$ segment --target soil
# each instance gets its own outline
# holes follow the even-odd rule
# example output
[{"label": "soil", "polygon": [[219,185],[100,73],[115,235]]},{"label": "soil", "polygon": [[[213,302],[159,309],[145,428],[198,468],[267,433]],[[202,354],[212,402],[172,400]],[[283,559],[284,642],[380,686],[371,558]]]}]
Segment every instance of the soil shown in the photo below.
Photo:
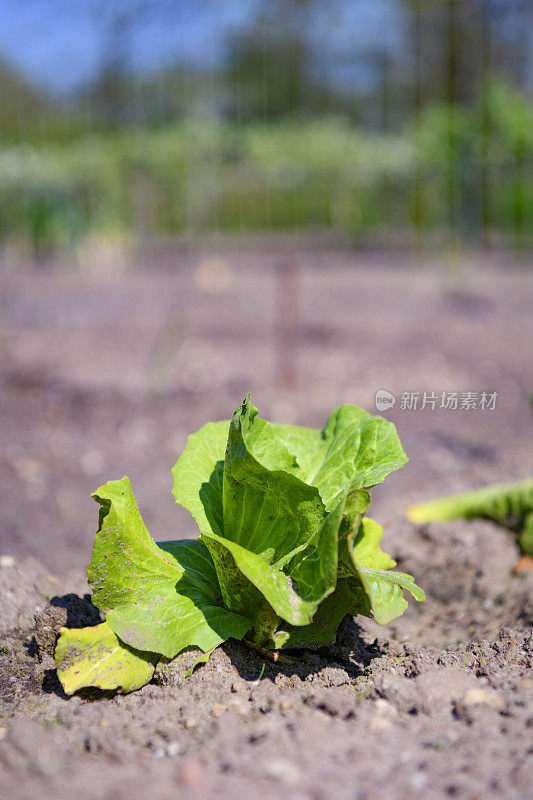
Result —
[{"label": "soil", "polygon": [[[416,526],[405,520],[404,511],[413,502],[499,480],[520,479],[532,474],[533,271],[479,258],[448,265],[313,247],[299,252],[225,251],[157,252],[129,270],[81,271],[68,264],[4,270],[0,314],[2,351],[0,569],[0,792],[9,798],[86,799],[267,797],[287,800],[459,798],[482,800],[533,797],[533,572],[513,573],[519,555],[512,535],[483,521]],[[411,462],[373,492],[372,515],[385,526],[385,547],[428,593],[426,604],[411,603],[405,615],[386,628],[362,618],[344,620],[334,645],[300,652],[290,666],[269,663],[240,643],[228,641],[188,678],[182,675],[195,656],[191,651],[157,672],[152,683],[125,697],[90,692],[66,698],[56,678],[52,656],[58,629],[99,623],[84,576],[98,517],[90,493],[107,480],[129,474],[147,525],[157,540],[196,536],[189,515],[172,503],[169,471],[191,433],[209,419],[227,418],[249,388],[264,417],[320,427],[333,407],[349,401],[373,411],[375,391],[385,388],[397,396],[396,406],[383,414],[394,421]],[[441,392],[497,392],[496,409],[449,410],[439,408]],[[412,410],[400,407],[402,392],[436,393],[436,407]]]}]

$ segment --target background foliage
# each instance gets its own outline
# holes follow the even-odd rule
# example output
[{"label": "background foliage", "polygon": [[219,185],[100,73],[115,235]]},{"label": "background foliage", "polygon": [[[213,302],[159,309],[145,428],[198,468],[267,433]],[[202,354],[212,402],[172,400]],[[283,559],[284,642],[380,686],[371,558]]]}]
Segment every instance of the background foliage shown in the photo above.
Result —
[{"label": "background foliage", "polygon": [[[366,1],[355,5],[337,0],[326,9],[314,0],[250,3],[248,13],[221,33],[218,51],[191,60],[169,52],[167,61],[134,66],[134,57],[154,22],[177,28],[185,22],[172,3],[156,0],[134,3],[83,1],[98,19],[101,55],[88,77],[63,93],[38,86],[6,63],[0,66],[4,100],[0,110],[0,235],[3,241],[28,245],[38,257],[56,247],[72,245],[91,234],[124,234],[138,237],[232,231],[329,230],[357,240],[364,236],[380,242],[392,233],[413,241],[488,243],[503,238],[520,248],[529,246],[533,220],[533,106],[530,99],[531,46],[529,5],[498,0],[378,0],[373,13]],[[204,0],[187,11],[217,25],[219,4]],[[54,0],[32,1],[61,17],[61,5]],[[357,37],[358,28],[367,23],[365,35]]]}]

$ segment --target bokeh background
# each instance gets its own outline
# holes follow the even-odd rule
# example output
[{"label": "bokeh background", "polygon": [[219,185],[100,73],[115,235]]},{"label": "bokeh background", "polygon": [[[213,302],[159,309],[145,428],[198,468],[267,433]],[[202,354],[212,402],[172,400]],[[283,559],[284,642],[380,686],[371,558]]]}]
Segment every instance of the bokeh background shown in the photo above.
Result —
[{"label": "bokeh background", "polygon": [[326,4],[313,0],[78,0],[30,0],[17,4],[2,0],[0,37],[2,100],[0,118],[2,140],[0,232],[6,242],[44,260],[57,247],[69,247],[83,263],[88,244],[119,250],[131,237],[144,242],[161,237],[213,237],[230,232],[291,231],[330,233],[352,243],[375,242],[419,248],[462,243],[489,246],[500,244],[519,250],[531,243],[532,212],[533,107],[531,103],[533,6],[529,0],[338,0]]},{"label": "bokeh background", "polygon": [[[129,474],[146,521],[157,540],[196,535],[190,517],[172,504],[169,471],[191,433],[209,419],[228,418],[249,389],[263,414],[278,421],[321,426],[334,406],[350,401],[372,411],[377,390],[393,391],[398,402],[385,414],[395,421],[412,462],[375,495],[389,535],[394,541],[394,522],[408,504],[429,494],[531,475],[533,366],[533,3],[529,0],[167,0],[0,0],[0,233],[1,481],[0,552],[35,556],[59,573],[86,565],[96,524],[96,507],[88,497],[103,481]],[[496,408],[440,408],[441,392],[498,393]],[[436,408],[401,408],[404,392],[436,393]]]}]

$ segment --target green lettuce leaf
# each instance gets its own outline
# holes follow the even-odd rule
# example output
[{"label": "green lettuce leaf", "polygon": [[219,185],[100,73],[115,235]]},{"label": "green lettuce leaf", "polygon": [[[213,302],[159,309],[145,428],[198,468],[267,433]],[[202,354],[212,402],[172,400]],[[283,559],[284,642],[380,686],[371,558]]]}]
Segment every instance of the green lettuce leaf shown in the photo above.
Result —
[{"label": "green lettuce leaf", "polygon": [[338,626],[346,615],[355,616],[361,614],[370,617],[371,611],[368,597],[360,581],[356,578],[339,578],[334,592],[327,597],[320,605],[310,625],[297,627],[282,624],[280,628],[272,637],[271,648],[276,649],[282,647],[288,648],[322,644],[334,641]]},{"label": "green lettuce leaf", "polygon": [[[407,461],[393,424],[353,406],[341,406],[330,417],[324,431],[272,424],[260,419],[248,396],[229,422],[210,423],[189,438],[184,452],[173,469],[175,499],[194,515],[215,565],[225,607],[253,618],[253,639],[265,644],[282,620],[290,626],[310,626],[320,604],[335,591],[337,577],[349,578],[360,596],[361,578],[347,550],[348,533],[356,534],[361,517],[371,500],[365,489],[383,481],[386,476]],[[371,566],[389,569],[393,561],[371,548],[378,561]],[[375,585],[364,576],[375,597]],[[378,616],[385,601],[375,604]],[[368,529],[365,548],[372,534]]]},{"label": "green lettuce leaf", "polygon": [[223,518],[222,495],[224,460],[228,440],[229,420],[207,423],[197,432],[189,436],[184,451],[172,469],[174,482],[172,492],[176,501],[190,512],[196,521],[201,534],[208,533],[223,534]]},{"label": "green lettuce leaf", "polygon": [[152,653],[141,652],[130,647],[119,639],[106,622],[97,626],[78,629],[61,628],[55,652],[58,676],[66,693],[71,694],[84,687],[94,687],[104,690],[117,690],[124,694],[133,691],[150,682],[159,656]]},{"label": "green lettuce leaf", "polygon": [[[234,415],[230,424],[223,479],[224,538],[217,537],[217,543],[226,547],[240,570],[261,592],[279,616],[292,624],[309,624],[318,605],[335,588],[337,565],[337,536],[342,517],[342,503],[327,514],[317,489],[304,483],[290,471],[296,469],[294,456],[276,440],[269,424],[257,418],[257,410],[247,399]],[[227,589],[231,594],[231,583],[227,582]]]},{"label": "green lettuce leaf", "polygon": [[174,468],[174,495],[197,519],[202,536],[213,557],[225,605],[240,614],[254,609],[254,637],[264,641],[276,627],[280,617],[294,625],[310,623],[319,603],[335,589],[337,564],[337,536],[342,517],[342,502],[328,514],[316,487],[305,484],[297,476],[299,469],[295,456],[274,436],[269,423],[259,419],[248,397],[235,413],[230,423],[220,483],[222,447],[221,437],[216,439],[219,430],[206,426],[189,440],[185,451]]},{"label": "green lettuce leaf", "polygon": [[277,626],[279,618],[260,592],[237,567],[233,558],[224,545],[217,544],[216,537],[223,537],[223,478],[225,454],[227,446],[230,421],[207,423],[197,432],[189,436],[184,451],[172,469],[174,481],[172,492],[177,502],[189,511],[197,522],[202,538],[207,542],[216,566],[217,573],[222,577],[220,584],[224,603],[227,607],[245,615],[252,620],[256,638],[261,641],[266,641]]},{"label": "green lettuce leaf", "polygon": [[170,659],[186,647],[195,646],[206,652],[230,637],[242,638],[251,625],[250,620],[223,607],[216,571],[209,553],[202,541],[188,540],[156,544],[145,527],[135,501],[129,479],[125,477],[101,486],[93,496],[101,506],[99,530],[96,535],[92,559],[88,569],[88,579],[93,591],[93,601],[106,615],[107,622],[122,641],[140,650],[156,652]]},{"label": "green lettuce leaf", "polygon": [[396,561],[381,549],[381,541],[383,537],[383,528],[374,520],[368,517],[364,517],[361,521],[361,523],[356,534],[351,541],[351,554],[353,559],[362,567],[376,568],[382,570],[388,570],[396,566]]},{"label": "green lettuce leaf", "polygon": [[192,513],[200,529],[200,539],[154,543],[142,521],[128,477],[103,485],[93,496],[100,506],[99,524],[88,574],[95,604],[106,613],[106,623],[95,628],[69,631],[63,628],[56,651],[59,677],[68,693],[84,686],[131,691],[149,681],[158,658],[171,659],[187,648],[198,648],[206,653],[196,663],[205,662],[213,648],[231,637],[274,648],[323,643],[334,638],[339,623],[346,614],[372,615],[383,624],[404,611],[403,588],[420,601],[425,597],[411,576],[391,571],[396,562],[380,549],[382,528],[365,515],[370,503],[369,489],[407,461],[393,425],[350,405],[335,410],[323,431],[277,425],[259,419],[248,395],[229,421],[210,423],[189,438],[185,450],[173,469],[175,499]]},{"label": "green lettuce leaf", "polygon": [[183,672],[183,678],[191,677],[194,672],[198,666],[202,665],[207,663],[213,652],[213,649],[197,657],[194,661],[190,667]]},{"label": "green lettuce leaf", "polygon": [[373,617],[379,624],[387,624],[404,612],[407,607],[407,601],[403,598],[402,589],[407,589],[417,601],[425,601],[425,594],[422,589],[415,584],[412,576],[401,572],[379,570],[368,567],[361,567],[354,562],[359,577],[369,599]]},{"label": "green lettuce leaf", "polygon": [[388,474],[402,467],[409,460],[404,452],[393,423],[368,413],[355,406],[347,405],[340,407],[333,412],[323,430],[276,424],[271,426],[273,434],[295,455],[299,467],[298,476],[306,483],[316,486],[328,511],[332,510],[344,496],[355,489],[366,489],[382,482]]},{"label": "green lettuce leaf", "polygon": [[415,584],[412,577],[404,573],[390,571],[397,563],[379,547],[384,531],[379,524],[369,517],[364,517],[359,524],[357,517],[368,505],[364,493],[357,492],[351,497],[352,507],[348,509],[348,519],[352,520],[357,509],[356,523],[351,527],[346,538],[339,541],[339,576],[335,591],[322,602],[311,624],[303,627],[282,626],[272,638],[275,647],[295,647],[307,644],[317,644],[334,640],[336,630],[345,615],[362,615],[372,617],[382,624],[386,624],[403,613],[407,605],[401,590],[406,589],[418,600],[425,600],[424,592]]},{"label": "green lettuce leaf", "polygon": [[468,520],[477,519],[489,520],[517,534],[519,544],[522,554],[533,555],[533,479],[528,479],[520,482],[495,484],[475,490],[431,500],[412,507],[407,513],[408,518],[413,522],[420,524],[431,522],[446,522],[461,518]]},{"label": "green lettuce leaf", "polygon": [[522,554],[526,555],[533,556],[533,510],[524,516],[523,522],[518,534],[518,543]]},{"label": "green lettuce leaf", "polygon": [[[417,601],[425,601],[425,592],[415,584],[412,576],[391,569],[397,563],[381,549],[380,544],[383,534],[383,528],[369,517],[363,517],[357,532],[352,530],[347,538],[345,551],[341,550],[341,558],[344,569],[351,563],[353,575],[358,578],[367,596],[372,615],[379,624],[387,624],[404,612],[408,605],[403,596],[402,589],[408,590]],[[349,555],[349,562],[343,556],[345,552]]]},{"label": "green lettuce leaf", "polygon": [[358,531],[364,530],[360,526],[363,515],[368,509],[370,502],[370,494],[365,490],[354,490],[348,494],[344,506],[343,516],[339,532],[338,567],[338,577],[353,577],[353,564],[348,551],[348,542],[353,546],[354,539]]}]

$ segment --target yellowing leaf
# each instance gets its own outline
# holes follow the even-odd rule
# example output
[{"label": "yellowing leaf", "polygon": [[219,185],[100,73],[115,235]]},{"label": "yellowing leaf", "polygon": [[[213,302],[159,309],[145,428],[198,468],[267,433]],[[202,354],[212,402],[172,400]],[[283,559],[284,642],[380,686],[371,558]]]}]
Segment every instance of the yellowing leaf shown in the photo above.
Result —
[{"label": "yellowing leaf", "polygon": [[123,693],[128,693],[143,686],[151,680],[158,657],[153,654],[135,650],[122,642],[106,622],[97,626],[78,629],[62,628],[55,652],[58,676],[66,693],[71,694],[84,687],[94,687],[104,690],[117,690]]}]

